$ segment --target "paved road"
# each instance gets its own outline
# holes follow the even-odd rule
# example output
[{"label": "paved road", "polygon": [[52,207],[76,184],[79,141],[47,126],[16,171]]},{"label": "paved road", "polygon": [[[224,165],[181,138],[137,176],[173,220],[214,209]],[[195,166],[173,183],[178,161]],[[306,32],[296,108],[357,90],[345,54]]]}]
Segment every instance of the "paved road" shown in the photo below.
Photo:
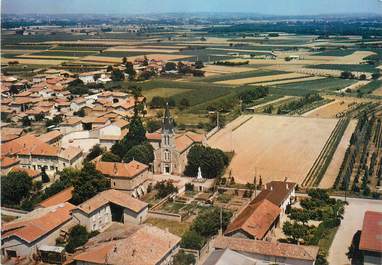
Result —
[{"label": "paved road", "polygon": [[351,243],[353,235],[355,234],[357,230],[361,230],[363,221],[364,213],[369,210],[372,211],[378,211],[382,212],[382,200],[372,200],[353,198],[348,198],[349,205],[345,209],[344,218],[336,234],[330,249],[329,252],[328,261],[330,265],[346,265],[351,264],[346,255],[346,254]]}]

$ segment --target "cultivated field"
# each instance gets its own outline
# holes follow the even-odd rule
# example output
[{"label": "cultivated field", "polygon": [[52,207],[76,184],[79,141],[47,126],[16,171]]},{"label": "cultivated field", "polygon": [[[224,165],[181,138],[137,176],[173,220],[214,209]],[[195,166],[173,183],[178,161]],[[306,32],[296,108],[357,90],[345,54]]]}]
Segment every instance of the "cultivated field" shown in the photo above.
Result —
[{"label": "cultivated field", "polygon": [[337,119],[325,119],[279,116],[257,115],[249,116],[242,116],[228,125],[207,141],[211,147],[217,147],[227,151],[234,151],[235,155],[232,160],[229,169],[234,177],[236,182],[241,183],[253,182],[253,177],[261,175],[263,183],[273,180],[284,180],[286,176],[291,181],[301,184],[303,180],[313,165],[335,127],[338,121]]},{"label": "cultivated field", "polygon": [[215,82],[220,84],[235,85],[241,85],[254,83],[258,83],[276,80],[292,79],[306,77],[306,75],[305,74],[293,73],[289,73],[285,74],[275,75],[268,76],[254,77],[239,79],[221,81]]},{"label": "cultivated field", "polygon": [[356,101],[348,100],[341,100],[339,99],[317,108],[302,115],[306,117],[325,118],[336,118],[336,115],[348,109],[351,105],[356,103]]}]

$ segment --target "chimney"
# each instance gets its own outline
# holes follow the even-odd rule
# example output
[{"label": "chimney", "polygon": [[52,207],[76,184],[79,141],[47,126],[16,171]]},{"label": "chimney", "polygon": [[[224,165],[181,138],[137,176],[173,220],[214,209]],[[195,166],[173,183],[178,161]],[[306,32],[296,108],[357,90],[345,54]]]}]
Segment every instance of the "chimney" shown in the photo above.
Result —
[{"label": "chimney", "polygon": [[118,164],[114,163],[114,166],[113,171],[115,175],[118,171],[117,166],[117,165]]},{"label": "chimney", "polygon": [[136,250],[134,249],[133,248],[132,255],[132,256],[136,256],[135,255]]}]

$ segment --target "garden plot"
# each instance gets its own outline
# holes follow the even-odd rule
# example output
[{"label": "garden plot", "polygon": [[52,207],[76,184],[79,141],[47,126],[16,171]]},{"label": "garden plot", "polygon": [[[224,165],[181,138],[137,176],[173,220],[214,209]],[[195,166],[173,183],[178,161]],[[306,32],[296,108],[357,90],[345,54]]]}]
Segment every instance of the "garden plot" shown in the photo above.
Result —
[{"label": "garden plot", "polygon": [[308,75],[297,73],[286,73],[288,74],[283,74],[266,76],[254,77],[238,79],[229,80],[214,82],[219,84],[236,85],[243,85],[248,84],[265,82],[278,80],[289,79],[306,77]]},{"label": "garden plot", "polygon": [[303,180],[313,165],[337,124],[338,119],[324,119],[280,116],[258,115],[253,115],[253,118],[246,120],[244,118],[252,116],[242,116],[228,125],[208,140],[208,144],[213,147],[219,148],[225,151],[234,151],[235,155],[232,160],[229,168],[227,172],[231,171],[231,173],[237,183],[243,183],[252,182],[256,172],[257,176],[261,175],[263,184],[273,180],[284,180],[286,176],[291,181],[301,184]]}]

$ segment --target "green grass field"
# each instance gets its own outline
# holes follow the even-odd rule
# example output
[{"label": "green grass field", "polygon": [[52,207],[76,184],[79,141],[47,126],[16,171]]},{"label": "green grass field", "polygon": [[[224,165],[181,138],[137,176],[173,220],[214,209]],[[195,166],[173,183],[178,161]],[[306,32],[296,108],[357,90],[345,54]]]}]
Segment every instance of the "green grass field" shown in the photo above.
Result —
[{"label": "green grass field", "polygon": [[56,56],[73,57],[82,57],[90,55],[97,54],[97,52],[93,51],[45,51],[43,52],[33,53],[30,55],[45,56]]},{"label": "green grass field", "polygon": [[377,70],[375,67],[375,66],[367,64],[319,64],[317,65],[309,65],[308,68],[319,69],[330,69],[343,71],[347,71],[366,72],[377,72]]},{"label": "green grass field", "polygon": [[150,102],[154,96],[158,96],[166,98],[171,97],[178,94],[183,94],[187,92],[192,91],[192,89],[187,89],[181,88],[183,89],[173,88],[155,88],[151,89],[145,90],[143,92],[143,96],[145,96],[148,102]]},{"label": "green grass field", "polygon": [[364,86],[360,88],[360,91],[365,94],[369,94],[373,92],[375,90],[381,87],[382,87],[382,80],[373,80],[373,81]]},{"label": "green grass field", "polygon": [[295,89],[303,91],[316,91],[329,90],[333,91],[334,90],[338,90],[346,87],[357,82],[357,80],[352,80],[336,78],[327,78],[323,79],[311,80],[309,81],[292,83],[276,85],[273,87],[282,90]]},{"label": "green grass field", "polygon": [[337,49],[333,50],[328,50],[321,52],[313,54],[315,56],[346,56],[351,54],[355,52],[357,50],[353,49]]},{"label": "green grass field", "polygon": [[229,80],[247,78],[264,76],[280,74],[285,74],[286,72],[275,70],[255,70],[253,71],[241,72],[239,73],[225,74],[214,76],[206,77],[202,79],[198,79],[205,82],[212,82],[225,81]]}]

